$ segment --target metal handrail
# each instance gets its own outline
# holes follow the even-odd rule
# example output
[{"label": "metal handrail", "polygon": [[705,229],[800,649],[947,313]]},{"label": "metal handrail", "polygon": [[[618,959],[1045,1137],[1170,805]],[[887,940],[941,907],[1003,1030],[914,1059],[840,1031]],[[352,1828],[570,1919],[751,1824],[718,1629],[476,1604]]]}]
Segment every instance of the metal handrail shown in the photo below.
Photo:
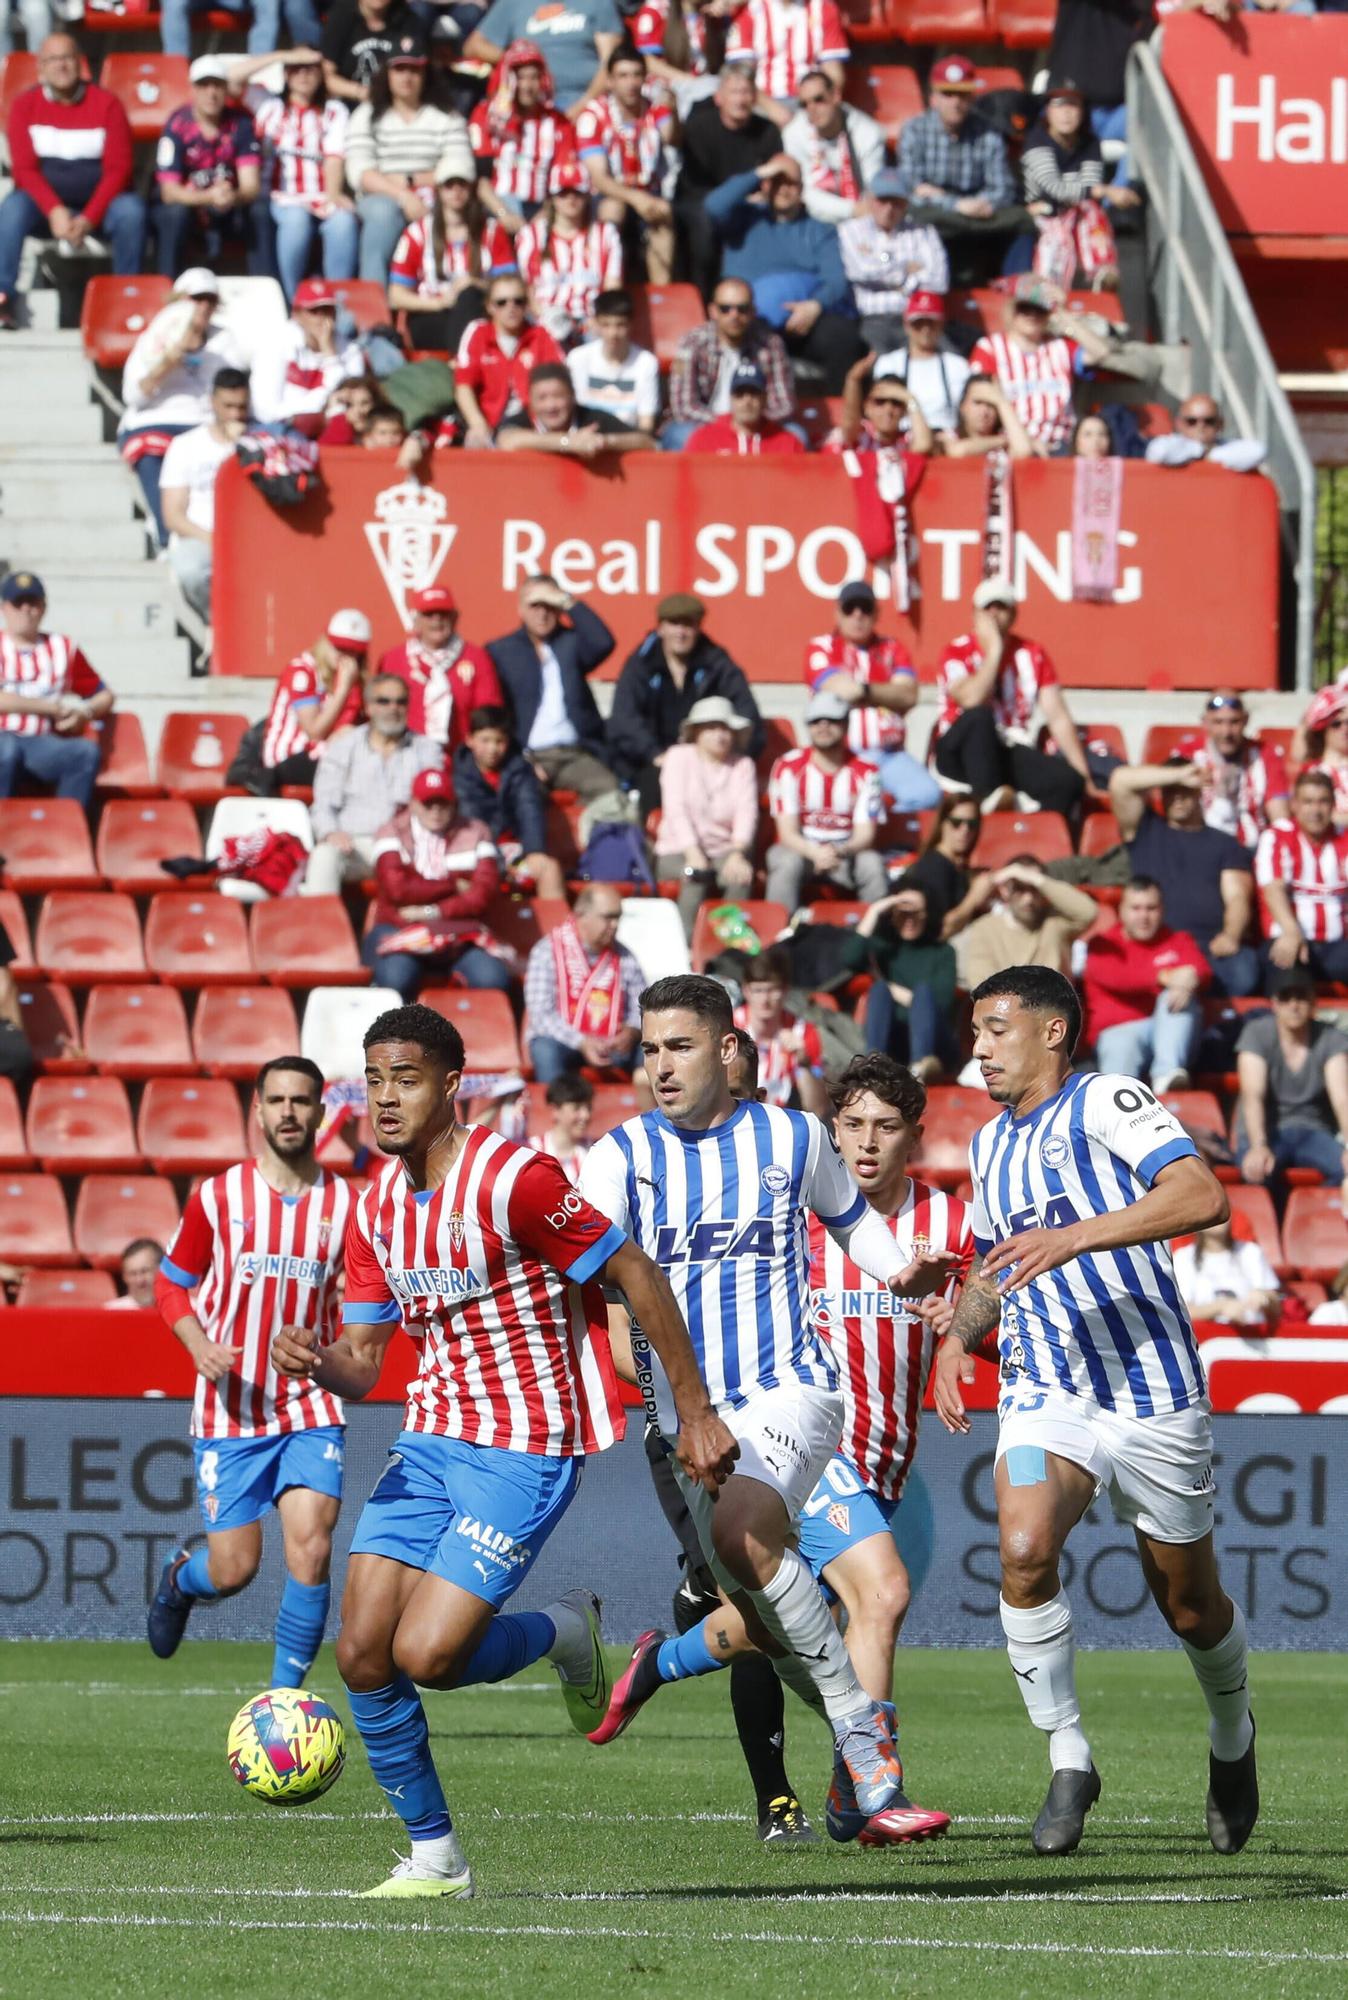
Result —
[{"label": "metal handrail", "polygon": [[1315,564],[1315,473],[1193,150],[1157,58],[1160,30],[1151,43],[1138,43],[1131,52],[1126,77],[1129,153],[1148,191],[1148,268],[1163,341],[1188,340],[1199,365],[1195,375],[1221,403],[1231,432],[1264,441],[1269,451],[1265,469],[1278,490],[1284,554],[1296,598],[1292,654],[1296,688],[1308,692],[1312,686]]}]

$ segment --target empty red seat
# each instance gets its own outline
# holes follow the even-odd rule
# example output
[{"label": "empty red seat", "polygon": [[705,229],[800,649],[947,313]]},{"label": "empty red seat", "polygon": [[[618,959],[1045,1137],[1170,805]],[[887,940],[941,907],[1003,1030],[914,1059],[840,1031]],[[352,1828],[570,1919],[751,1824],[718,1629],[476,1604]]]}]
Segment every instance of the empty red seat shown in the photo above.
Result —
[{"label": "empty red seat", "polygon": [[9,969],[16,978],[35,973],[36,963],[29,924],[22,900],[17,892],[0,889],[0,927],[4,930],[14,954]]},{"label": "empty red seat", "polygon": [[975,851],[976,866],[997,869],[1021,854],[1033,854],[1040,865],[1070,856],[1074,849],[1066,825],[1060,814],[1042,811],[1033,814],[1016,812],[994,812],[984,816]]},{"label": "empty red seat", "polygon": [[143,730],[138,717],[128,711],[111,713],[87,731],[101,744],[101,763],[96,785],[96,795],[99,799],[156,797],[160,789],[153,777]]},{"label": "empty red seat", "polygon": [[86,286],[81,307],[80,328],[85,355],[94,366],[114,373],[123,369],[138,338],[167,301],[172,281],[159,275],[115,276],[104,273],[92,277]]},{"label": "empty red seat", "polygon": [[634,1086],[614,1084],[597,1084],[595,1088],[589,1138],[591,1142],[649,1107],[638,1094]]},{"label": "empty red seat", "polygon": [[25,895],[56,887],[88,889],[102,886],[90,840],[88,816],[75,800],[44,797],[0,798],[0,857],[3,861],[3,884]]},{"label": "empty red seat", "polygon": [[1229,1185],[1226,1190],[1230,1206],[1234,1234],[1257,1243],[1274,1269],[1283,1277],[1287,1274],[1287,1262],[1272,1200],[1267,1187],[1243,1184]]},{"label": "empty red seat", "polygon": [[847,102],[866,112],[884,126],[892,141],[902,125],[925,109],[921,86],[916,73],[908,66],[888,65],[863,66],[855,61],[848,66],[845,94]]},{"label": "empty red seat", "polygon": [[1164,764],[1172,754],[1177,753],[1181,739],[1199,737],[1202,732],[1196,723],[1188,725],[1153,725],[1147,731],[1144,739],[1141,761],[1145,764]]},{"label": "empty red seat", "polygon": [[255,974],[278,986],[306,988],[323,985],[361,985],[370,983],[370,973],[360,962],[355,935],[341,897],[290,897],[251,906],[251,941]]},{"label": "empty red seat", "polygon": [[814,902],[809,907],[811,921],[832,924],[838,927],[852,928],[859,922],[869,905],[861,901],[839,899]]},{"label": "empty red seat", "polygon": [[161,860],[180,855],[201,856],[201,837],[194,810],[184,799],[111,799],[104,808],[98,829],[96,853],[98,867],[114,888],[131,894],[151,894],[166,890],[182,890],[182,883],[159,866]]},{"label": "empty red seat", "polygon": [[15,1302],[18,1307],[101,1309],[117,1297],[117,1288],[110,1274],[104,1270],[54,1269],[28,1271],[19,1286]]},{"label": "empty red seat", "polygon": [[199,996],[192,1031],[195,1062],[211,1076],[251,1081],[262,1063],[276,1055],[292,1053],[300,1047],[300,1033],[294,1003],[287,991],[275,987],[206,988]]},{"label": "empty red seat", "polygon": [[157,1172],[172,1175],[218,1172],[240,1160],[245,1154],[245,1138],[237,1091],[225,1080],[189,1080],[156,1078],[146,1084],[140,1110],[138,1129],[141,1150]]},{"label": "empty red seat", "polygon": [[[733,899],[764,948],[772,945],[786,926],[790,915],[785,906],[774,901]],[[718,898],[700,906],[696,920],[691,946],[692,965],[695,971],[702,971],[708,960],[727,947],[717,936],[711,920],[711,911],[722,907],[722,899]]]},{"label": "empty red seat", "polygon": [[14,1084],[8,1077],[0,1077],[0,1171],[31,1168],[33,1161],[26,1139],[23,1116]]},{"label": "empty red seat", "polygon": [[513,946],[523,960],[527,959],[529,952],[537,941],[570,917],[570,906],[562,899],[537,898],[527,901],[511,901],[492,909],[491,928],[500,940]]},{"label": "empty red seat", "polygon": [[133,1079],[194,1073],[195,1065],[184,1004],[180,993],[168,985],[93,987],[84,1016],[84,1051],[100,1073]]},{"label": "empty red seat", "polygon": [[919,1177],[932,1180],[944,1187],[955,1188],[969,1173],[969,1146],[975,1132],[1001,1109],[983,1091],[950,1086],[929,1089],[921,1147],[913,1162]]},{"label": "empty red seat", "polygon": [[128,895],[57,890],[47,894],[40,913],[35,950],[37,962],[43,974],[77,987],[110,981],[127,982],[143,980],[147,973],[135,903]]},{"label": "empty red seat", "polygon": [[68,1077],[44,1076],[35,1081],[29,1101],[27,1121],[28,1146],[47,1173],[72,1174],[93,1170],[128,1171],[140,1164],[126,1088],[119,1078],[107,1076]]},{"label": "empty red seat", "polygon": [[23,1266],[58,1267],[76,1263],[65,1199],[59,1180],[45,1173],[0,1174],[0,1258]]},{"label": "empty red seat", "polygon": [[1300,1275],[1329,1282],[1348,1260],[1348,1225],[1340,1208],[1339,1189],[1324,1186],[1292,1188],[1283,1218],[1282,1241],[1287,1266]]},{"label": "empty red seat", "polygon": [[912,44],[937,44],[982,42],[992,38],[982,0],[886,0],[886,13],[891,33],[900,40]]},{"label": "empty red seat", "polygon": [[257,979],[249,948],[247,921],[240,905],[209,890],[195,893],[169,893],[153,898],[146,920],[145,948],[148,967],[157,977],[171,985],[198,989],[208,984],[251,984]]},{"label": "empty red seat", "polygon": [[1057,10],[1057,0],[987,0],[990,25],[995,38],[1010,48],[1046,48],[1052,39]]},{"label": "empty red seat", "polygon": [[421,999],[455,1025],[465,1041],[466,1069],[477,1074],[501,1074],[520,1070],[521,1060],[514,1015],[506,995],[498,991],[445,987],[426,990]]},{"label": "empty red seat", "polygon": [[83,1177],[76,1199],[74,1221],[74,1244],[81,1257],[106,1271],[117,1268],[127,1244],[145,1235],[167,1245],[179,1224],[179,1205],[171,1182],[158,1176],[95,1173]]},{"label": "empty red seat", "polygon": [[360,333],[387,322],[389,317],[387,295],[383,288],[374,281],[353,279],[335,281],[339,310],[344,309],[351,317]]},{"label": "empty red seat", "polygon": [[1121,834],[1117,821],[1112,811],[1090,812],[1083,821],[1080,842],[1080,853],[1084,856],[1098,857],[1120,844]]},{"label": "empty red seat", "polygon": [[680,343],[688,332],[705,323],[706,313],[701,295],[696,286],[685,283],[673,283],[666,285],[633,285],[629,288],[633,309],[633,336],[639,345],[655,353],[662,371],[669,371]]},{"label": "empty red seat", "polygon": [[[840,0],[840,9],[848,41],[853,44],[893,40],[895,31],[889,20],[885,0]],[[861,102],[850,95],[850,76],[849,72],[848,102]],[[868,103],[859,107],[868,110],[872,109]]]},{"label": "empty red seat", "polygon": [[86,1071],[90,1066],[79,1052],[81,1044],[81,1032],[74,996],[63,982],[34,980],[19,985],[18,994],[25,1034],[37,1067],[44,1072]]},{"label": "empty red seat", "polygon": [[764,749],[758,761],[759,774],[765,777],[778,758],[801,747],[794,723],[790,719],[778,716],[763,717],[766,736]]},{"label": "empty red seat", "polygon": [[224,777],[248,725],[244,717],[232,713],[195,711],[171,712],[165,719],[159,745],[157,770],[159,782],[170,794],[185,797],[196,803],[215,803],[229,791]]},{"label": "empty red seat", "polygon": [[189,101],[188,58],[159,52],[142,51],[109,53],[101,63],[100,84],[118,98],[126,111],[135,142],[146,143],[157,140],[171,112]]}]

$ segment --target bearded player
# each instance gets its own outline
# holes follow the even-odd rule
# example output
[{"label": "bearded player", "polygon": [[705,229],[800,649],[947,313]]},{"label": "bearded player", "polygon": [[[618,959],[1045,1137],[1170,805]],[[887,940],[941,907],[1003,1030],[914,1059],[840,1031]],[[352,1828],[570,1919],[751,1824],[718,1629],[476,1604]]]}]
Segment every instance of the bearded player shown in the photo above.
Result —
[{"label": "bearded player", "polygon": [[195,1604],[237,1594],[254,1578],[262,1556],[262,1520],[274,1506],[280,1518],[287,1574],[276,1623],[271,1687],[301,1687],[322,1642],[329,1605],[331,1541],[342,1493],[344,1423],[341,1402],[312,1382],[278,1375],[270,1360],[272,1343],[283,1328],[298,1327],[319,1344],[337,1336],[337,1283],[351,1198],[347,1183],[323,1173],[315,1157],[315,1139],[323,1118],[323,1074],[308,1058],[289,1056],[268,1061],[257,1075],[254,1109],[262,1143],[258,1157],[210,1178],[191,1196],[156,1276],[156,1307],[193,1359],[198,1375],[192,1415],[196,1485],[206,1534],[206,1548],[174,1555],[163,1572],[146,1620],[149,1644],[160,1659],[176,1652]]},{"label": "bearded player", "polygon": [[967,1355],[999,1324],[1002,1371],[995,1484],[1001,1547],[1001,1618],[1012,1668],[1030,1719],[1047,1737],[1053,1779],[1031,1836],[1040,1855],[1073,1853],[1101,1790],[1075,1689],[1072,1612],[1058,1572],[1063,1546],[1101,1488],[1106,1488],[1117,1520],[1133,1528],[1144,1577],[1161,1614],[1184,1647],[1210,1712],[1207,1832],[1218,1853],[1237,1853],[1252,1833],[1259,1806],[1243,1614],[1222,1589],[1214,1547],[1211,1412],[1199,1350],[1174,1280],[1169,1242],[1225,1220],[1228,1199],[1185,1131],[1142,1083],[1124,1076],[1071,1073],[1082,1012],[1072,983],[1056,970],[1022,965],[991,976],[973,991],[974,1051],[991,1098],[1006,1108],[975,1135],[970,1152],[976,1261],[936,1360],[934,1402],[949,1431],[969,1431],[958,1380]]},{"label": "bearded player", "polygon": [[275,1345],[276,1366],[341,1396],[363,1398],[376,1384],[387,1344],[401,1323],[422,1349],[403,1428],[357,1525],[345,1587],[337,1659],[374,1776],[410,1833],[411,1853],[367,1896],[470,1897],[474,1887],[429,1749],[426,1715],[415,1685],[444,1689],[502,1680],[546,1656],[558,1672],[573,1725],[583,1734],[604,1714],[608,1691],[595,1596],[576,1589],[540,1613],[503,1612],[576,1493],[584,1458],[622,1436],[600,1277],[625,1293],[667,1370],[677,1414],[677,1456],[687,1479],[713,1496],[735,1458],[735,1441],[712,1410],[672,1293],[657,1266],[575,1190],[556,1161],[484,1128],[458,1125],[454,1109],[465,1057],[456,1028],[424,1005],[382,1014],[365,1034],[367,1100],[378,1146],[392,1158],[357,1204],[348,1234],[343,1334],[327,1347],[303,1330],[286,1330]]}]

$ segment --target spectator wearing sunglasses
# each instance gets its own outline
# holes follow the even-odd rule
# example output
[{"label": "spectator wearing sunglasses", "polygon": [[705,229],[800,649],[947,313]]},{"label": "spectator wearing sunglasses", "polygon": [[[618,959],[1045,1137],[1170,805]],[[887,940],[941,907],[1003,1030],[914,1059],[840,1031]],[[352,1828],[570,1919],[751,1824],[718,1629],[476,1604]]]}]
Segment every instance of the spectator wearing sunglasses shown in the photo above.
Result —
[{"label": "spectator wearing sunglasses", "polygon": [[757,365],[766,383],[764,413],[769,422],[785,423],[794,415],[795,405],[792,371],[784,340],[757,315],[753,289],[744,279],[726,277],[715,287],[708,321],[683,337],[675,354],[670,383],[670,418],[659,440],[664,450],[681,450],[695,429],[731,412],[731,381],[741,363]]},{"label": "spectator wearing sunglasses", "polygon": [[1174,433],[1154,438],[1147,444],[1146,459],[1151,463],[1177,468],[1203,460],[1236,472],[1249,472],[1259,469],[1267,457],[1267,447],[1252,438],[1224,438],[1224,419],[1219,403],[1205,392],[1188,396],[1179,406]]},{"label": "spectator wearing sunglasses", "polygon": [[1203,779],[1202,804],[1204,823],[1234,837],[1252,850],[1267,826],[1286,819],[1290,810],[1290,786],[1282,752],[1245,734],[1249,716],[1239,692],[1219,689],[1207,699],[1202,713],[1203,731],[1181,738],[1176,749],[1193,762]]},{"label": "spectator wearing sunglasses", "polygon": [[468,326],[460,343],[455,362],[455,400],[465,426],[465,446],[491,448],[496,430],[505,418],[523,412],[527,402],[529,378],[534,368],[544,362],[559,363],[563,356],[552,334],[530,318],[527,288],[516,272],[493,277],[487,289],[487,317]]},{"label": "spectator wearing sunglasses", "polygon": [[344,883],[372,878],[378,834],[409,802],[419,773],[443,766],[444,750],[427,736],[415,734],[408,727],[409,689],[404,681],[392,675],[375,675],[367,684],[365,698],[369,726],[341,731],[331,741],[316,769],[311,814],[315,845],[308,862],[303,890],[306,895],[339,895]]},{"label": "spectator wearing sunglasses", "polygon": [[885,132],[877,121],[844,101],[838,83],[822,69],[812,69],[800,80],[797,111],[783,129],[782,146],[800,166],[804,178],[806,211],[817,220],[837,225],[866,213],[866,195],[884,165]]}]

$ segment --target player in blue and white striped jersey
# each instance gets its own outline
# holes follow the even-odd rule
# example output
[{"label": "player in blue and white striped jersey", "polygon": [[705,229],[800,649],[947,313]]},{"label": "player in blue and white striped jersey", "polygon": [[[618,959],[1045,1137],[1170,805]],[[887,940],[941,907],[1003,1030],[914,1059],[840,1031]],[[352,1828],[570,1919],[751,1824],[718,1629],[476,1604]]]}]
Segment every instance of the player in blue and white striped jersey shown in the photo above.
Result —
[{"label": "player in blue and white striped jersey", "polygon": [[[713,1405],[736,1437],[740,1458],[714,1503],[676,1472],[712,1569],[771,1652],[786,1651],[778,1671],[832,1724],[836,1782],[851,1789],[867,1817],[883,1811],[899,1796],[902,1779],[888,1714],[863,1691],[818,1586],[788,1540],[792,1525],[836,1449],[844,1411],[834,1363],[809,1319],[807,1211],[813,1210],[865,1273],[905,1297],[925,1297],[946,1281],[951,1258],[926,1254],[898,1270],[894,1237],[860,1194],[830,1135],[813,1115],[733,1099],[728,1079],[737,1050],[729,997],[717,981],[690,974],[658,981],[643,994],[642,1049],[658,1110],[624,1123],[593,1146],[581,1174],[581,1194],[628,1233],[665,1270],[683,1313]],[[634,1322],[632,1336],[639,1383],[664,1438],[673,1438],[670,1396]]]},{"label": "player in blue and white striped jersey", "polygon": [[1013,967],[974,990],[975,1053],[991,1098],[1007,1108],[975,1135],[971,1148],[976,1260],[936,1363],[934,1401],[948,1430],[967,1431],[958,1364],[998,1324],[1002,1379],[995,1479],[1001,1546],[1001,1615],[1011,1663],[1031,1720],[1048,1735],[1053,1779],[1032,1834],[1038,1853],[1072,1853],[1100,1789],[1076,1697],[1071,1612],[1057,1569],[1067,1536],[1103,1486],[1121,1523],[1132,1526],[1151,1595],[1188,1655],[1211,1713],[1207,1830],[1217,1852],[1238,1852],[1259,1813],[1253,1721],[1248,1709],[1245,1618],[1222,1590],[1214,1551],[1211,1413],[1194,1335],[1173,1279],[1169,1241],[1225,1219],[1228,1199],[1183,1129],[1144,1085],[1129,1077],[1070,1073],[1082,1012],[1072,982],[1047,967]]}]

